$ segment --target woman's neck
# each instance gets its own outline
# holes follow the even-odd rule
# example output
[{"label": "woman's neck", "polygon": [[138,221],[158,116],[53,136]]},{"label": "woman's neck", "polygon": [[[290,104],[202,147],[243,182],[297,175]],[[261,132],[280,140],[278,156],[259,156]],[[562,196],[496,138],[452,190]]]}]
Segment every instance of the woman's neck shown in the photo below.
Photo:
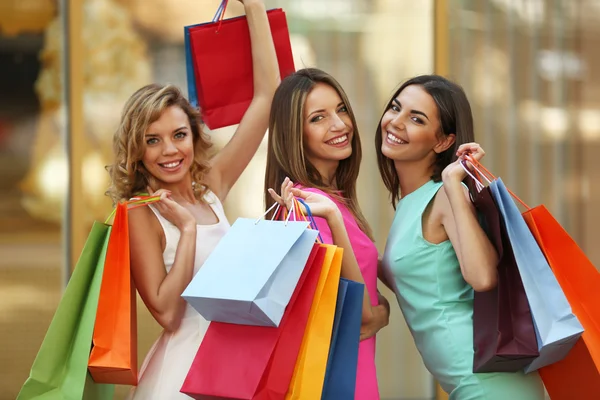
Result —
[{"label": "woman's neck", "polygon": [[161,182],[159,188],[167,190],[171,192],[171,198],[179,203],[184,203],[195,204],[197,201],[195,194],[194,186],[192,182],[191,176],[189,176],[176,183],[167,183]]},{"label": "woman's neck", "polygon": [[408,162],[395,161],[394,163],[397,175],[399,179],[400,187],[400,195],[403,197],[415,191],[429,181],[430,181],[433,174],[433,168],[430,164],[430,160],[425,159],[425,160],[417,162],[412,161]]}]

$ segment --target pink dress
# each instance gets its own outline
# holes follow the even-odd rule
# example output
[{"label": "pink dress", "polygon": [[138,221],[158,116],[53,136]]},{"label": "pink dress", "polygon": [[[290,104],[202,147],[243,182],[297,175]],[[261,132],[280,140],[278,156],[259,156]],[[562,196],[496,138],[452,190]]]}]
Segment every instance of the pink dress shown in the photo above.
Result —
[{"label": "pink dress", "polygon": [[[312,188],[301,188],[302,190],[327,196],[336,204],[341,211],[350,242],[369,293],[372,306],[378,304],[377,291],[377,278],[378,252],[376,246],[366,234],[362,232],[352,214],[345,205],[339,202],[321,190]],[[356,385],[355,400],[380,400],[375,363],[375,353],[376,343],[375,336],[360,342],[359,349]],[[317,227],[325,244],[333,244],[330,228],[324,218],[314,217]]]}]

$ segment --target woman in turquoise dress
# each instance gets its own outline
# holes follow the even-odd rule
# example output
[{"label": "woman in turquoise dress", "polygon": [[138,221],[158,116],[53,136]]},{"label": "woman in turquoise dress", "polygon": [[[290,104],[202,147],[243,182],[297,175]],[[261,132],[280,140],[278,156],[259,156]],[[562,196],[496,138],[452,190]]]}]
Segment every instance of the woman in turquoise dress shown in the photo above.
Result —
[{"label": "woman in turquoise dress", "polygon": [[467,186],[462,183],[466,176],[459,159],[469,154],[479,161],[485,152],[474,140],[473,120],[469,103],[461,87],[440,76],[424,75],[405,82],[390,99],[376,133],[378,165],[396,211],[387,241],[382,263],[382,279],[396,294],[399,304],[425,365],[452,400],[535,400],[544,398],[543,384],[537,373],[473,373],[473,292],[491,290],[496,284],[497,253],[478,223]]}]

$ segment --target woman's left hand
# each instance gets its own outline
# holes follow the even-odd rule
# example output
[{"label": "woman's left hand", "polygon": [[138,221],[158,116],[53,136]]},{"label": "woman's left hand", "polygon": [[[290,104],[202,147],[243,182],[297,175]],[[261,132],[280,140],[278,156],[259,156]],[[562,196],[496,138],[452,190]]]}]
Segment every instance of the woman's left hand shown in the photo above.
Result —
[{"label": "woman's left hand", "polygon": [[457,160],[446,167],[442,172],[442,178],[444,183],[453,182],[460,182],[464,180],[467,174],[462,165],[461,166],[461,161],[465,160],[465,156],[469,156],[479,162],[484,156],[485,152],[478,143],[468,143],[460,146],[458,149],[456,154],[458,158]]},{"label": "woman's left hand", "polygon": [[379,305],[372,307],[373,316],[369,322],[361,326],[360,333],[360,341],[364,340],[374,336],[383,328],[389,324],[389,308],[384,304],[379,304]]}]

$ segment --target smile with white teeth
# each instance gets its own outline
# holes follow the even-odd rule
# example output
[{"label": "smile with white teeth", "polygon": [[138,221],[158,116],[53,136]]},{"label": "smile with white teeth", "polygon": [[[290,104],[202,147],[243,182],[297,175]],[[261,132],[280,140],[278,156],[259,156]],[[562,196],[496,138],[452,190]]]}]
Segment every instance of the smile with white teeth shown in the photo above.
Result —
[{"label": "smile with white teeth", "polygon": [[338,137],[326,142],[327,144],[334,145],[342,143],[348,140],[348,136],[347,135],[343,135],[343,136]]},{"label": "smile with white teeth", "polygon": [[181,160],[177,161],[176,161],[164,164],[158,164],[161,165],[162,167],[169,168],[174,168],[180,165],[181,161]]},{"label": "smile with white teeth", "polygon": [[394,143],[401,144],[406,144],[409,143],[405,141],[396,136],[389,132],[387,132],[387,138]]}]

